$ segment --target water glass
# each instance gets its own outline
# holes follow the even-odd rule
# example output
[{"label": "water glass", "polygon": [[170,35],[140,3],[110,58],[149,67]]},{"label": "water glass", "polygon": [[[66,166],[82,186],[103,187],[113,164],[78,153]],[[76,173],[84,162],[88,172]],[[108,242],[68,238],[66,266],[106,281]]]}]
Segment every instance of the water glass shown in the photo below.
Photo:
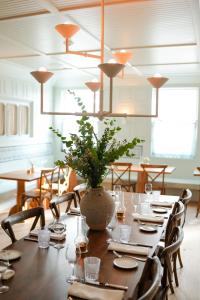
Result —
[{"label": "water glass", "polygon": [[49,247],[50,235],[50,231],[46,229],[40,229],[38,233],[38,247],[41,248],[47,248]]},{"label": "water glass", "polygon": [[116,196],[118,195],[118,197],[121,193],[121,185],[114,185],[114,188],[113,189],[115,193],[115,197]]},{"label": "water glass", "polygon": [[96,257],[88,257],[84,258],[84,263],[85,281],[88,282],[93,282],[98,280],[99,276],[100,265],[101,261],[100,258]]},{"label": "water glass", "polygon": [[118,226],[120,227],[119,228],[120,242],[124,243],[129,242],[131,233],[131,226],[123,224]]},{"label": "water glass", "polygon": [[152,191],[153,202],[154,201],[159,201],[160,199],[160,197],[161,191],[157,190],[156,190]]},{"label": "water glass", "polygon": [[150,183],[146,183],[145,186],[145,192],[148,196],[149,195],[152,193],[152,184]]}]

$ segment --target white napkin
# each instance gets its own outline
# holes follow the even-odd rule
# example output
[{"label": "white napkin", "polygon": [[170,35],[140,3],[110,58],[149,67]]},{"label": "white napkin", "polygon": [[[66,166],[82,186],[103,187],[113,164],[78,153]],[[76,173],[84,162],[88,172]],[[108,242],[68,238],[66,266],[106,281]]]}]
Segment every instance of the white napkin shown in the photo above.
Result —
[{"label": "white napkin", "polygon": [[141,214],[135,213],[131,214],[133,215],[134,220],[138,220],[139,219],[141,221],[146,222],[161,223],[161,225],[164,221],[164,217],[162,216],[156,216],[152,214],[143,215]]},{"label": "white napkin", "polygon": [[172,207],[174,203],[175,202],[161,201],[152,201],[151,204],[153,206],[169,207]]},{"label": "white napkin", "polygon": [[105,289],[97,287],[90,286],[86,284],[84,284],[77,282],[73,282],[72,285],[69,286],[68,293],[69,295],[83,299],[92,300],[122,300],[124,295],[124,291],[111,289]]},{"label": "white napkin", "polygon": [[139,255],[143,255],[147,256],[149,253],[149,249],[147,247],[137,246],[128,245],[115,242],[110,242],[109,247],[108,245],[108,250],[113,250],[121,252]]},{"label": "white napkin", "polygon": [[80,207],[75,208],[77,207],[71,207],[70,210],[70,212],[75,213],[81,214],[80,213]]},{"label": "white napkin", "polygon": [[[65,239],[66,235],[65,233],[57,234],[59,233],[50,233],[50,239],[61,241],[61,240]],[[31,231],[30,234],[30,235],[34,236],[38,236],[38,229],[35,229]]]}]

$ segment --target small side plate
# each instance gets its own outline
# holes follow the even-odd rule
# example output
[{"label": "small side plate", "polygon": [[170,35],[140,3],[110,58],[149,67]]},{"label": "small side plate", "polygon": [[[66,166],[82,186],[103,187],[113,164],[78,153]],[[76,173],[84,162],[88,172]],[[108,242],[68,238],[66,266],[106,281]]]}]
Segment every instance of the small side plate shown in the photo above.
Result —
[{"label": "small side plate", "polygon": [[139,226],[139,228],[141,231],[150,232],[157,232],[157,226],[155,225],[143,225]]},{"label": "small side plate", "polygon": [[153,212],[158,213],[166,213],[169,211],[167,209],[163,208],[153,208],[153,210],[152,208]]},{"label": "small side plate", "polygon": [[134,258],[126,256],[122,256],[124,257],[116,258],[114,259],[113,264],[117,267],[124,269],[130,269],[137,268],[138,264],[138,263]]},{"label": "small side plate", "polygon": [[21,253],[20,251],[14,250],[1,250],[0,253],[0,260],[14,260],[20,258],[22,254]]}]

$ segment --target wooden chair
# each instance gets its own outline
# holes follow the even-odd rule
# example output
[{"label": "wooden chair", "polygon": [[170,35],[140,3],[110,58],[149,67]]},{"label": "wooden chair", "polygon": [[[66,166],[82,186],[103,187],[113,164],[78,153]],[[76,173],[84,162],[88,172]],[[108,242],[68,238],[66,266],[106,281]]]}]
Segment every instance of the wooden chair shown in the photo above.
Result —
[{"label": "wooden chair", "polygon": [[44,228],[45,224],[45,220],[44,209],[41,207],[38,207],[34,208],[19,212],[15,214],[11,215],[4,219],[1,223],[1,225],[3,229],[10,238],[13,244],[17,240],[14,233],[12,226],[13,225],[17,223],[21,222],[27,219],[35,217],[34,221],[31,227],[30,231],[34,229],[37,224],[37,223],[40,218],[40,224],[41,228]]},{"label": "wooden chair", "polygon": [[134,297],[129,298],[129,300],[150,300],[154,299],[154,298],[159,290],[159,287],[161,283],[161,264],[159,258],[156,256],[152,257],[154,258],[148,257],[142,274],[142,275],[136,288],[136,290],[133,296]]},{"label": "wooden chair", "polygon": [[74,202],[74,206],[77,207],[77,202],[76,198],[75,193],[71,192],[69,193],[63,194],[61,197],[55,198],[50,201],[50,206],[49,204],[52,213],[54,217],[54,218],[59,219],[60,217],[60,211],[59,204],[66,202],[67,202],[67,207],[65,212],[66,214],[69,210],[72,203],[73,202]]},{"label": "wooden chair", "polygon": [[23,207],[28,200],[29,203],[30,201],[32,206],[43,206],[43,202],[45,199],[49,201],[52,199],[53,193],[52,186],[54,175],[56,168],[52,168],[50,169],[45,169],[41,171],[40,181],[39,188],[37,188],[33,190],[28,191],[22,194],[22,205]]},{"label": "wooden chair", "polygon": [[176,281],[176,286],[178,286],[178,281],[176,269],[176,263],[177,259],[178,251],[183,240],[183,231],[182,227],[178,226],[180,227],[174,227],[170,235],[169,244],[169,245],[165,247],[162,251],[160,259],[164,269],[163,273],[162,282],[161,280],[162,284],[163,287],[169,285],[171,292],[174,293],[174,289],[172,284],[173,280],[173,275],[174,273],[175,283]]},{"label": "wooden chair", "polygon": [[58,167],[57,177],[56,175],[57,180],[54,179],[52,183],[52,187],[53,193],[55,193],[59,196],[63,195],[65,193],[69,192],[70,179],[71,177],[72,169],[70,167],[66,166],[67,167]]},{"label": "wooden chair", "polygon": [[[165,171],[168,166],[168,165],[147,164],[146,164],[141,164],[141,166],[143,170],[144,173],[146,174],[147,182],[152,184],[152,188],[155,189],[159,189],[161,192],[161,194],[165,194]],[[154,168],[158,169],[156,173],[152,173],[151,170],[151,169],[155,169]],[[160,179],[161,177],[161,181],[159,182],[157,181],[158,177]]]},{"label": "wooden chair", "polygon": [[184,227],[185,223],[186,216],[188,203],[191,201],[192,197],[192,193],[190,189],[184,189],[181,194],[180,197],[179,201],[181,201],[184,205],[185,209],[184,214],[184,218],[182,223],[182,227]]},{"label": "wooden chair", "polygon": [[82,196],[84,195],[87,189],[87,185],[84,183],[82,183],[80,184],[76,186],[75,186],[73,190],[77,197],[79,204],[80,204]]},{"label": "wooden chair", "polygon": [[131,169],[132,163],[119,162],[115,162],[111,164],[111,170],[112,178],[111,189],[113,190],[114,185],[120,185],[122,189],[123,189],[128,192],[130,192],[132,187],[132,191],[136,190],[135,189],[135,183],[131,182]]}]

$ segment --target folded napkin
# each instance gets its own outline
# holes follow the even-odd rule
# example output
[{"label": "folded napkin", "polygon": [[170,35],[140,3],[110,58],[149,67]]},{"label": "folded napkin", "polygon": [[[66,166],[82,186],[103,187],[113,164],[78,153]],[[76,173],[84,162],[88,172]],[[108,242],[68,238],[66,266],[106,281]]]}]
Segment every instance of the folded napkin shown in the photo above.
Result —
[{"label": "folded napkin", "polygon": [[77,297],[82,299],[93,300],[122,300],[124,295],[124,291],[111,289],[105,288],[105,289],[80,283],[78,282],[73,282],[72,285],[69,286],[68,293],[71,296]]},{"label": "folded napkin", "polygon": [[77,207],[72,207],[71,209],[70,207],[70,212],[80,214],[80,207],[75,208]]},{"label": "folded napkin", "polygon": [[162,216],[156,216],[152,214],[143,215],[141,214],[135,213],[131,214],[133,215],[134,220],[138,220],[139,219],[141,221],[146,222],[161,223],[161,225],[164,221],[164,217]]},{"label": "folded napkin", "polygon": [[139,255],[143,255],[147,256],[149,253],[149,249],[147,247],[137,246],[128,245],[115,242],[110,242],[109,247],[108,245],[108,250],[113,250],[121,252]]},{"label": "folded napkin", "polygon": [[11,269],[7,269],[2,275],[2,279],[5,280],[7,280],[11,278],[15,275],[15,271]]},{"label": "folded napkin", "polygon": [[151,204],[153,206],[169,207],[172,207],[174,203],[173,202],[163,201],[152,201]]},{"label": "folded napkin", "polygon": [[[65,233],[50,233],[50,239],[61,241],[61,240],[65,239],[66,235]],[[38,236],[38,229],[35,229],[31,231],[30,234],[30,235],[34,236]]]}]

